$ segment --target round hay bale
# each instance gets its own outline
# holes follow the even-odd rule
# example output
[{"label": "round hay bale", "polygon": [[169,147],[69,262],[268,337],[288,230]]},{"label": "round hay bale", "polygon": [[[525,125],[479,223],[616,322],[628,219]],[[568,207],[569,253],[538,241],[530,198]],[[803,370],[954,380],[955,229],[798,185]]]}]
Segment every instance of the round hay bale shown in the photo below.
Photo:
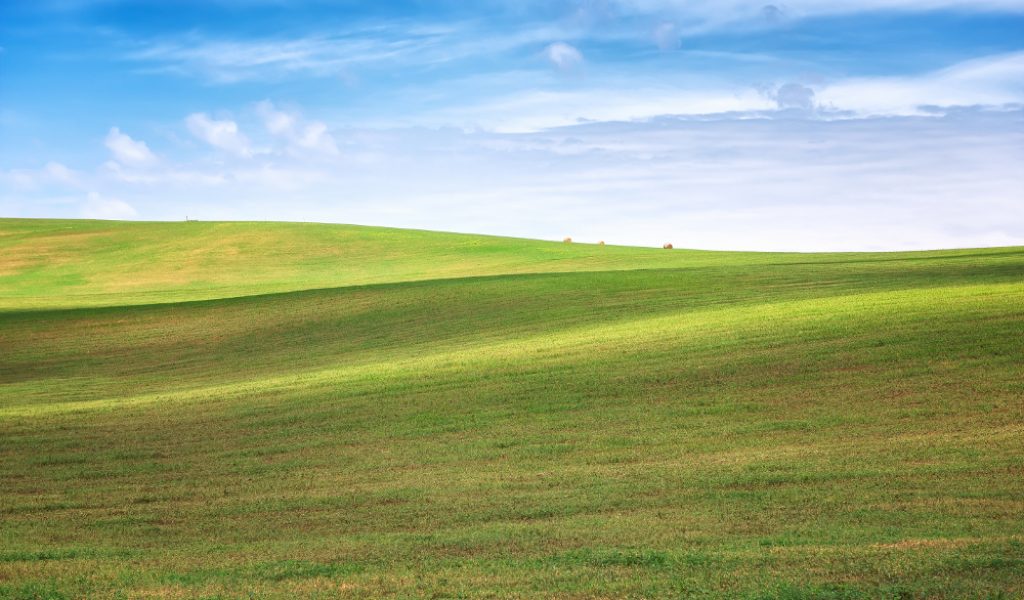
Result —
[{"label": "round hay bale", "polygon": [[563,240],[563,242],[568,244],[573,242],[571,237],[565,237]]},{"label": "round hay bale", "polygon": [[599,242],[598,240],[598,245],[600,246],[604,246],[605,244],[604,240],[600,240]]},{"label": "round hay bale", "polygon": [[664,249],[673,249],[673,245],[670,243],[665,243],[663,246]]}]

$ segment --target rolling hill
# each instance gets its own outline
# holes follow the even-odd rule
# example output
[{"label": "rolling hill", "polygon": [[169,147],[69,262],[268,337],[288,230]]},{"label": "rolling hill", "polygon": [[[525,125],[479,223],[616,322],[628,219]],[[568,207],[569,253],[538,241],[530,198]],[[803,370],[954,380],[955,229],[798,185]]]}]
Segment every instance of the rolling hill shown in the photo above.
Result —
[{"label": "rolling hill", "polygon": [[910,598],[1017,597],[1024,594],[1024,247],[899,253],[792,254],[643,249],[352,226],[286,223],[148,223],[0,219],[0,598],[152,598],[515,597]]}]

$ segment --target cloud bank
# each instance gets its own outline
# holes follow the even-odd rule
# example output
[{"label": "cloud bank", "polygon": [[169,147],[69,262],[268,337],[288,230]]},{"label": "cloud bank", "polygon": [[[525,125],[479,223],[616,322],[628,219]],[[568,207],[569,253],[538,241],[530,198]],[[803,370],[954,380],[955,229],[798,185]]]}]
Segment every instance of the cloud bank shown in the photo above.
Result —
[{"label": "cloud bank", "polygon": [[[31,193],[32,203],[0,197],[0,207],[8,214],[31,214],[41,205],[51,214],[122,218],[278,219],[348,222],[559,239],[570,234],[574,239],[649,246],[671,241],[678,247],[773,250],[885,250],[1024,244],[1024,110],[960,109],[941,116],[840,119],[701,119],[666,117],[634,122],[596,122],[526,133],[503,133],[422,128],[322,130],[318,123],[310,136],[330,135],[339,152],[321,153],[316,161],[293,151],[293,145],[307,138],[310,125],[301,115],[261,103],[240,113],[249,116],[228,129],[231,139],[243,138],[267,150],[260,153],[232,152],[173,160],[169,150],[159,166],[124,165],[115,170],[101,165],[92,170],[51,167],[39,170],[40,185]],[[69,191],[83,187],[95,192],[83,201]]]}]

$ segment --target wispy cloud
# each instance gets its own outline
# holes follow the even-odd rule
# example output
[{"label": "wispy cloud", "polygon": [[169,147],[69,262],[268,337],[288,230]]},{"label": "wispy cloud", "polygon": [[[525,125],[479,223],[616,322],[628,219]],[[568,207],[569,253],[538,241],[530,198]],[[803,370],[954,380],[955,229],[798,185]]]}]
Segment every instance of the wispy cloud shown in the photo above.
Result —
[{"label": "wispy cloud", "polygon": [[436,26],[407,23],[365,26],[328,34],[308,34],[297,37],[255,38],[213,38],[192,33],[155,42],[143,42],[123,55],[125,59],[147,65],[147,69],[200,77],[212,82],[224,84],[250,80],[280,79],[295,76],[332,77],[348,78],[353,70],[367,67],[400,66],[404,68],[425,68],[500,54],[514,49],[552,42],[571,33],[561,26],[542,24],[511,30],[491,30],[484,23],[475,21]]},{"label": "wispy cloud", "polygon": [[947,68],[911,77],[884,77],[843,79],[811,85],[784,80],[772,85],[724,84],[715,78],[694,76],[657,83],[644,76],[595,77],[585,84],[569,89],[547,90],[530,89],[484,99],[473,104],[456,105],[423,116],[424,121],[431,124],[462,125],[466,123],[506,132],[534,131],[592,121],[642,121],[667,115],[676,116],[747,119],[752,118],[792,117],[794,108],[817,120],[848,119],[855,116],[888,116],[933,115],[949,108],[974,106],[996,108],[1024,104],[1024,53],[1011,53],[966,61]]},{"label": "wispy cloud", "polygon": [[994,106],[1024,103],[1024,51],[966,61],[941,70],[916,76],[859,78],[836,82],[823,88],[818,94],[819,100],[824,104],[865,114],[884,115],[898,115],[921,114],[926,107],[976,106]]},{"label": "wispy cloud", "polygon": [[561,71],[566,72],[577,68],[583,64],[583,55],[578,49],[571,45],[563,42],[556,42],[547,46],[544,51],[545,56],[552,66]]},{"label": "wispy cloud", "polygon": [[13,169],[5,171],[0,170],[0,185],[23,190],[32,190],[56,186],[64,188],[71,187],[79,187],[81,183],[81,174],[61,163],[54,161],[49,161],[42,168],[34,169]]},{"label": "wispy cloud", "polygon": [[771,26],[790,20],[809,18],[886,12],[917,13],[939,10],[973,12],[982,11],[1024,13],[1024,3],[1020,0],[791,0],[779,3],[738,0],[607,0],[600,3],[593,3],[593,9],[620,16],[653,15],[671,16],[685,34],[704,32],[737,24]]},{"label": "wispy cloud", "polygon": [[363,64],[394,60],[405,55],[414,54],[415,43],[408,40],[383,41],[370,38],[354,38],[310,37],[280,40],[208,40],[191,34],[186,39],[156,43],[126,55],[131,60],[153,64],[156,68],[188,75],[195,75],[220,83],[229,83],[251,79],[278,78],[292,74],[323,76],[341,76],[347,68]]}]

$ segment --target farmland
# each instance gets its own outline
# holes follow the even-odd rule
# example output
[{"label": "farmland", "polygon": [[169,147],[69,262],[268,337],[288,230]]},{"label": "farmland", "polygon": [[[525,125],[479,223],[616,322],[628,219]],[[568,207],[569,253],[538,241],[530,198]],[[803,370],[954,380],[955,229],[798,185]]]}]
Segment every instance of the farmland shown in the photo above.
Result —
[{"label": "farmland", "polygon": [[1024,248],[835,254],[711,252],[623,247],[339,225],[225,222],[155,223],[0,219],[0,598],[669,597],[751,598],[1007,598],[1024,596]]}]

